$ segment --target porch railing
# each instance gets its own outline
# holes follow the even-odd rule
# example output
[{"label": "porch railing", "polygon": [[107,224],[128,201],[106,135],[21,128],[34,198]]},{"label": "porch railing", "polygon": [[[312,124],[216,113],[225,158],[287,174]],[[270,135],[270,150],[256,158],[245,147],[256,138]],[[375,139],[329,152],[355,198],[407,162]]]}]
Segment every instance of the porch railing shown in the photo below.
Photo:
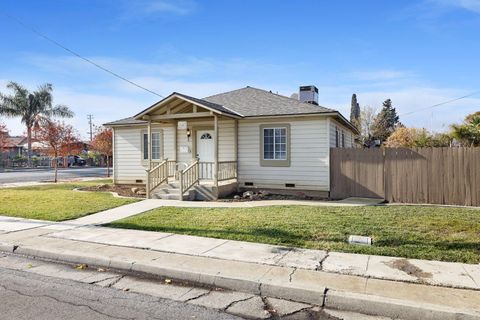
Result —
[{"label": "porch railing", "polygon": [[[218,163],[218,181],[223,181],[232,179],[236,179],[238,175],[237,172],[237,161],[222,161]],[[199,178],[202,180],[214,180],[215,166],[215,162],[199,162]]]},{"label": "porch railing", "polygon": [[148,198],[150,198],[150,194],[152,190],[153,190],[160,185],[165,182],[168,181],[168,165],[167,167],[168,160],[164,160],[164,161],[159,163],[152,168],[148,170],[147,169],[146,196]]},{"label": "porch railing", "polygon": [[214,171],[215,163],[213,162],[199,162],[199,178],[203,180],[213,180],[214,176]]},{"label": "porch railing", "polygon": [[218,169],[218,181],[223,181],[232,179],[236,179],[238,174],[237,173],[237,162],[235,161],[223,161],[218,163],[219,168]]},{"label": "porch railing", "polygon": [[174,177],[177,170],[176,166],[177,164],[176,160],[169,160],[167,159],[168,177]]},{"label": "porch railing", "polygon": [[183,194],[186,192],[196,184],[198,184],[200,179],[199,176],[199,162],[200,161],[196,160],[184,170],[183,171],[179,171],[180,193],[180,200],[183,200]]}]

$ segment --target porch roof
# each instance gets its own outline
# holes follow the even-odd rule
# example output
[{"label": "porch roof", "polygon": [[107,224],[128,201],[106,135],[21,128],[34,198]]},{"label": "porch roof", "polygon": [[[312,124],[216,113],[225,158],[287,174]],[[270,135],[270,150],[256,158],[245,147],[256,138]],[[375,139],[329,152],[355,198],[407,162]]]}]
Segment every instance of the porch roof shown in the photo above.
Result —
[{"label": "porch roof", "polygon": [[172,94],[142,111],[133,117],[133,119],[138,120],[143,120],[145,116],[151,114],[175,100],[182,100],[198,106],[208,110],[214,113],[235,118],[243,117],[234,111],[219,104],[215,103],[202,99],[200,99],[183,94],[177,92],[173,92]]}]

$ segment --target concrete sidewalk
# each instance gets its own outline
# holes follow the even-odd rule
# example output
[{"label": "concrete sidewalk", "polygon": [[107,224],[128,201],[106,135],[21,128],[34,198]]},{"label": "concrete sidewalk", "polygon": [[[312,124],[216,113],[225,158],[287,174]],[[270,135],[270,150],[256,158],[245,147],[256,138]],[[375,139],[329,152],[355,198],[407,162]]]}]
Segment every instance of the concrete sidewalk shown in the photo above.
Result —
[{"label": "concrete sidewalk", "polygon": [[74,223],[48,223],[18,219],[18,228],[13,228],[14,221],[10,222],[9,232],[0,220],[0,230],[5,230],[0,236],[0,250],[46,259],[77,263],[84,263],[110,268],[153,274],[191,282],[222,287],[229,289],[318,305],[324,307],[403,319],[480,319],[480,265],[475,265],[337,253],[315,250],[295,249],[261,244],[142,231],[106,228],[93,226],[84,226]]},{"label": "concrete sidewalk", "polygon": [[285,200],[267,200],[259,201],[237,202],[207,201],[187,201],[171,200],[149,199],[111,209],[101,212],[85,216],[68,222],[77,225],[100,225],[136,215],[151,210],[162,207],[208,208],[245,208],[271,206],[283,206],[292,205],[315,206],[357,206],[376,205],[382,201],[378,199],[354,198],[351,198],[339,201],[319,201]]}]

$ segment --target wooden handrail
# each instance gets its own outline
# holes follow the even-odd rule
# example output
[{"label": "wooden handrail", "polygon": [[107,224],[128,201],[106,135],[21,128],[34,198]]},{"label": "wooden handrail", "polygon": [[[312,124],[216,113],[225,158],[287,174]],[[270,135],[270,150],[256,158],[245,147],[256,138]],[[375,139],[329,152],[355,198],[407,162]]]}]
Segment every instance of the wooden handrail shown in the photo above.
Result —
[{"label": "wooden handrail", "polygon": [[165,160],[154,167],[148,170],[146,170],[147,174],[146,191],[146,197],[149,199],[151,196],[151,191],[166,181],[168,181],[168,161],[167,159]]},{"label": "wooden handrail", "polygon": [[195,184],[199,183],[199,161],[198,159],[195,161],[183,171],[179,171],[180,193],[180,200],[183,201],[183,194],[192,188]]}]

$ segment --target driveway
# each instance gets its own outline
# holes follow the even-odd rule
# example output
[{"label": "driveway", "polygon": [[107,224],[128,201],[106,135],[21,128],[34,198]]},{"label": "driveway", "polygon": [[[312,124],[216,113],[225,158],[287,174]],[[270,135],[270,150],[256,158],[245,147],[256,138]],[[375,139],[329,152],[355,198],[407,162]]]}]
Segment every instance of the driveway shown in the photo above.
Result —
[{"label": "driveway", "polygon": [[[54,176],[54,169],[23,169],[17,169],[0,171],[0,184],[27,182],[39,182],[52,180]],[[81,167],[75,168],[58,169],[58,180],[66,180],[93,177],[106,177],[106,168],[90,167]]]}]

